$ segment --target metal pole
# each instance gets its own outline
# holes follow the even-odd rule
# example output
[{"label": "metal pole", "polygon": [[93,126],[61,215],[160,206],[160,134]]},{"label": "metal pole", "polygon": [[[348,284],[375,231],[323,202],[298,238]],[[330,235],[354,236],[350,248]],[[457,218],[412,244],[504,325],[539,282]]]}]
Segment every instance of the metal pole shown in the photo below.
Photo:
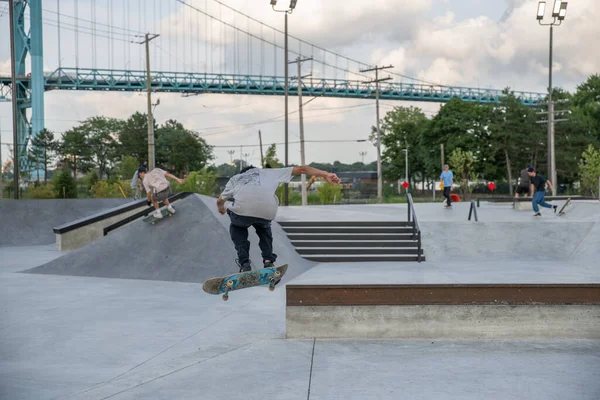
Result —
[{"label": "metal pole", "polygon": [[14,189],[14,199],[19,199],[19,151],[18,130],[17,117],[18,119],[17,101],[18,91],[16,79],[16,66],[15,43],[14,8],[14,0],[9,0],[10,37],[11,55],[11,69],[12,111],[13,133],[13,140],[14,146],[13,153],[13,167],[14,175],[13,173]]},{"label": "metal pole", "polygon": [[148,122],[148,166],[149,170],[153,170],[155,168],[154,139],[153,120],[152,111],[151,88],[150,62],[149,53],[149,36],[147,33],[145,36],[146,66],[147,94],[147,104],[148,114],[147,118]]},{"label": "metal pole", "polygon": [[378,178],[377,185],[377,194],[378,202],[380,205],[383,201],[382,194],[382,180],[381,145],[381,141],[379,115],[379,90],[378,69],[375,70],[376,78],[376,118],[377,140],[377,174]]},{"label": "metal pole", "polygon": [[552,195],[556,197],[557,189],[557,185],[555,152],[554,133],[554,110],[552,98],[552,62],[553,32],[553,25],[550,25],[549,54],[549,81],[548,112],[548,172],[549,170],[548,177],[552,183]]},{"label": "metal pole", "polygon": [[443,144],[439,145],[441,146],[441,164],[442,170],[445,163],[444,146]]},{"label": "metal pole", "polygon": [[[305,150],[304,135],[303,118],[302,95],[302,86],[301,65],[301,61],[300,57],[297,58],[298,70],[298,89],[299,107],[300,129],[301,158],[301,165],[305,165]],[[306,206],[307,204],[306,174],[301,174],[301,184],[302,206]]]},{"label": "metal pole", "polygon": [[[408,178],[408,148],[406,148],[405,151],[405,179],[407,183],[409,183]],[[408,192],[408,186],[407,188],[407,194]]]},{"label": "metal pole", "polygon": [[261,168],[263,168],[265,167],[263,154],[262,137],[260,129],[259,131],[259,140],[260,150],[261,164]]},{"label": "metal pole", "polygon": [[[285,167],[289,167],[288,152],[288,92],[289,88],[288,81],[288,14],[286,11],[285,16],[285,34],[284,53],[285,83],[284,81],[285,87]],[[284,183],[284,205],[287,206],[289,205],[288,191],[288,183]]]}]

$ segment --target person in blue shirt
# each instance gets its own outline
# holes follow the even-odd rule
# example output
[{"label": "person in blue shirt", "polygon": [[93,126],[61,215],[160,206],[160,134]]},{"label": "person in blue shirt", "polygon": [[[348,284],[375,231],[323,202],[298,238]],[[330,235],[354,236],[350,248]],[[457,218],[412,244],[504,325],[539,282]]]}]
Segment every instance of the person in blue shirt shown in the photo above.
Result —
[{"label": "person in blue shirt", "polygon": [[447,164],[443,166],[443,171],[440,176],[441,183],[442,183],[444,188],[443,190],[443,194],[446,199],[446,208],[452,208],[451,202],[451,198],[450,193],[452,191],[453,179],[453,173],[449,170],[449,166]]}]

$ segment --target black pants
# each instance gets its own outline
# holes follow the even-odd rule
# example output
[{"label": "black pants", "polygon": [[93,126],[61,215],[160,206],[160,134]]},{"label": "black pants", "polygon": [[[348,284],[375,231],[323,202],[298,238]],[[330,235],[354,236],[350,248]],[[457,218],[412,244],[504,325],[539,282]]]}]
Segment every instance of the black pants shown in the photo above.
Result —
[{"label": "black pants", "polygon": [[259,245],[263,261],[268,260],[274,263],[278,255],[273,253],[273,240],[271,228],[271,221],[265,219],[238,215],[229,210],[227,212],[230,218],[230,234],[238,255],[238,260],[241,266],[250,262],[250,243],[248,240],[248,229],[251,225],[254,227],[259,238]]},{"label": "black pants", "polygon": [[451,187],[450,186],[448,187],[444,187],[443,194],[443,195],[447,200],[447,206],[451,206],[451,194],[450,196],[451,191]]}]

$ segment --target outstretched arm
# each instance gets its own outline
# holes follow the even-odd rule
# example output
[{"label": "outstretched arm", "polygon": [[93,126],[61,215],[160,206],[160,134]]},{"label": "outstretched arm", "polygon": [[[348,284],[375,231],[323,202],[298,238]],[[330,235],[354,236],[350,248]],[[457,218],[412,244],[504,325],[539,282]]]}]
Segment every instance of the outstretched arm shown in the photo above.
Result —
[{"label": "outstretched arm", "polygon": [[553,186],[551,182],[552,181],[547,180],[547,182],[546,182],[550,190],[552,190]]},{"label": "outstretched arm", "polygon": [[299,166],[294,168],[293,166],[292,175],[302,175],[302,174],[314,176],[322,177],[329,183],[340,183],[339,177],[335,174],[324,171],[308,166]]},{"label": "outstretched arm", "polygon": [[170,178],[176,181],[181,184],[185,183],[183,179],[180,179],[173,175],[167,172],[166,174],[165,172],[165,177]]},{"label": "outstretched arm", "polygon": [[221,215],[224,215],[226,211],[224,205],[225,205],[225,201],[220,195],[217,200],[217,206],[218,210]]}]

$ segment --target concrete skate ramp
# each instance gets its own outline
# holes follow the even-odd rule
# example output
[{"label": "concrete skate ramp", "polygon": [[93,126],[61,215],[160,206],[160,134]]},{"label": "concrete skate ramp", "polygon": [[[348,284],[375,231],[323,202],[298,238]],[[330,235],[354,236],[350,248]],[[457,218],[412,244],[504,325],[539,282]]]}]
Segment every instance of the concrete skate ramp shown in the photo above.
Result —
[{"label": "concrete skate ramp", "polygon": [[59,199],[37,200],[12,200],[0,201],[0,247],[42,245],[55,243],[54,227],[119,206],[131,201],[131,199],[110,198],[112,199]]},{"label": "concrete skate ramp", "polygon": [[539,221],[525,222],[425,222],[421,223],[423,245],[428,261],[440,261],[445,259],[460,260],[493,260],[500,259],[525,261],[562,260],[566,261],[585,260],[600,256],[600,222],[591,221],[590,222],[561,220],[554,219],[550,222]]},{"label": "concrete skate ramp", "polygon": [[[214,205],[215,199],[206,202],[199,196],[194,194],[177,202],[175,206],[177,214],[153,225],[138,220],[110,233],[101,239],[82,247],[46,264],[23,272],[32,273],[81,276],[187,282],[200,283],[211,277],[222,276],[238,271],[235,263],[236,253],[224,223],[229,217],[220,216],[206,204]],[[253,248],[252,261],[254,267],[261,264],[260,254]],[[290,261],[290,266],[293,272],[294,264]],[[281,259],[281,263],[289,262]]]}]

